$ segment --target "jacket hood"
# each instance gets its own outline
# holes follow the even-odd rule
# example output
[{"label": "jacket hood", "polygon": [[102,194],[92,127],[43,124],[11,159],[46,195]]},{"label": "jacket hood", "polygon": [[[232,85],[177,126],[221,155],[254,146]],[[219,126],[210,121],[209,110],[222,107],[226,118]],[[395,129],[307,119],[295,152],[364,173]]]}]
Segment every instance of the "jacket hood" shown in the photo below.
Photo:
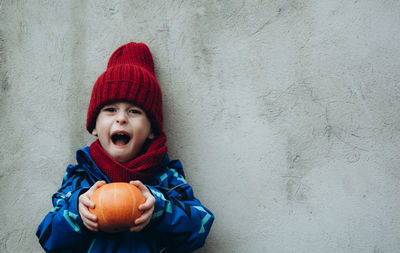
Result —
[{"label": "jacket hood", "polygon": [[76,154],[77,165],[72,165],[68,166],[67,171],[67,177],[74,174],[74,173],[85,172],[92,175],[99,180],[105,180],[108,184],[110,181],[101,171],[96,165],[92,159],[90,155],[90,151],[89,147],[84,147],[86,148],[81,148],[77,149]]}]

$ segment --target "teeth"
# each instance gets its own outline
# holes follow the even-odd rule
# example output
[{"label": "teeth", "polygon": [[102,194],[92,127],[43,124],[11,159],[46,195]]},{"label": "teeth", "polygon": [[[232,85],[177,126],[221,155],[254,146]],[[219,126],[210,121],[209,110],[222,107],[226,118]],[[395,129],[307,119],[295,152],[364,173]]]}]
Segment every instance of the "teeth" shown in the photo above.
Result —
[{"label": "teeth", "polygon": [[128,143],[130,139],[130,136],[126,134],[122,133],[116,133],[111,136],[111,138],[113,143],[117,145],[123,145]]}]

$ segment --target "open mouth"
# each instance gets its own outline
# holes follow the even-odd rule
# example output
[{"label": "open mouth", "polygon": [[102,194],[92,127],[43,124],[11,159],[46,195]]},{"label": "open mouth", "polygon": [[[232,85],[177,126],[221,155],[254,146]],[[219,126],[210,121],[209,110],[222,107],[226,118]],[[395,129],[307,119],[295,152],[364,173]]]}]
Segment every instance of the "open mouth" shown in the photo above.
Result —
[{"label": "open mouth", "polygon": [[130,140],[131,138],[128,134],[122,133],[116,133],[112,135],[111,138],[112,141],[115,145],[120,146],[126,145]]}]

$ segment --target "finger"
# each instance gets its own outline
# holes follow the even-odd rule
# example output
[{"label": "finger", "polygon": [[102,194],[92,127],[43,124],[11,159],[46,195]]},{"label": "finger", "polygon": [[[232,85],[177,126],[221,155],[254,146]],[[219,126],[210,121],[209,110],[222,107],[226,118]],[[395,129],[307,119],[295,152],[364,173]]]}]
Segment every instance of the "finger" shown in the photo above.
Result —
[{"label": "finger", "polygon": [[141,181],[137,180],[133,181],[131,181],[129,182],[139,188],[142,192],[142,193],[148,191],[148,189]]},{"label": "finger", "polygon": [[95,204],[89,199],[87,195],[84,194],[79,197],[80,203],[82,203],[85,207],[93,209],[95,206]]},{"label": "finger", "polygon": [[[146,202],[139,206],[139,210],[143,211],[145,209],[151,208],[152,204],[153,203],[149,202],[149,198],[153,197],[154,198],[153,196],[148,189],[141,181],[136,180],[134,181],[130,181],[130,184],[132,184],[139,188],[139,189],[142,193],[145,198]],[[146,205],[144,206],[142,208],[142,205]],[[155,200],[154,201],[155,203]]]},{"label": "finger", "polygon": [[130,230],[130,232],[140,232],[142,230],[142,226],[134,226],[136,227],[131,227]]},{"label": "finger", "polygon": [[98,224],[95,222],[82,218],[82,220],[84,224],[89,230],[96,231],[98,230]]},{"label": "finger", "polygon": [[86,207],[86,206],[80,204],[79,207],[80,212],[82,219],[85,218],[94,222],[97,222],[97,216],[91,213]]},{"label": "finger", "polygon": [[98,231],[98,225],[97,221],[94,221],[90,219],[86,216],[81,213],[81,217],[84,224],[88,229],[94,231]]},{"label": "finger", "polygon": [[144,216],[142,215],[141,217],[135,220],[135,225],[137,226],[143,223],[149,219],[151,217],[146,216],[148,215]]},{"label": "finger", "polygon": [[85,223],[84,222],[85,227],[90,230],[94,232],[98,232],[98,228],[91,226]]},{"label": "finger", "polygon": [[135,221],[135,225],[131,228],[135,231],[139,231],[141,230],[149,224],[151,220],[152,213],[147,214],[149,215],[143,216],[142,216]]},{"label": "finger", "polygon": [[145,195],[146,201],[142,204],[140,205],[138,209],[143,212],[144,212],[149,209],[153,207],[154,207],[155,203],[155,199],[151,194],[146,196]]},{"label": "finger", "polygon": [[147,223],[142,223],[142,224],[131,227],[130,230],[132,232],[139,232],[144,228],[146,227],[149,222],[145,222]]},{"label": "finger", "polygon": [[98,181],[89,189],[88,193],[90,194],[90,197],[94,192],[96,190],[105,184],[105,181]]},{"label": "finger", "polygon": [[87,210],[83,209],[82,211],[82,215],[89,220],[95,222],[97,222],[98,218],[97,220],[97,216],[91,213],[86,209]]},{"label": "finger", "polygon": [[150,209],[150,210],[144,213],[138,218],[135,220],[135,224],[138,225],[141,223],[143,223],[151,219],[153,212],[154,209]]},{"label": "finger", "polygon": [[146,202],[142,204],[138,207],[139,211],[141,211],[143,213],[150,209],[154,206],[154,202],[153,201],[149,201],[147,202],[146,200]]},{"label": "finger", "polygon": [[103,180],[99,181],[97,181],[94,186],[96,187],[96,189],[101,187],[102,186],[106,184],[107,183]]}]

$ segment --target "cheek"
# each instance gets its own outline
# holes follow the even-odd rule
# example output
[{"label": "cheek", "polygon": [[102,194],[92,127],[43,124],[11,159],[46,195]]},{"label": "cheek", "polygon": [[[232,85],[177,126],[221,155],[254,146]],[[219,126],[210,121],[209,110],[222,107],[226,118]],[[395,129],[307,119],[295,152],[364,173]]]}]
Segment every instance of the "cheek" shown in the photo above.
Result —
[{"label": "cheek", "polygon": [[96,124],[96,128],[95,128],[97,135],[99,138],[104,136],[108,136],[109,131],[109,127],[107,123],[104,121],[98,121]]},{"label": "cheek", "polygon": [[139,122],[137,122],[137,124],[135,126],[137,133],[143,135],[145,137],[150,134],[151,130],[151,127],[150,122],[146,121],[148,120],[143,120]]}]

